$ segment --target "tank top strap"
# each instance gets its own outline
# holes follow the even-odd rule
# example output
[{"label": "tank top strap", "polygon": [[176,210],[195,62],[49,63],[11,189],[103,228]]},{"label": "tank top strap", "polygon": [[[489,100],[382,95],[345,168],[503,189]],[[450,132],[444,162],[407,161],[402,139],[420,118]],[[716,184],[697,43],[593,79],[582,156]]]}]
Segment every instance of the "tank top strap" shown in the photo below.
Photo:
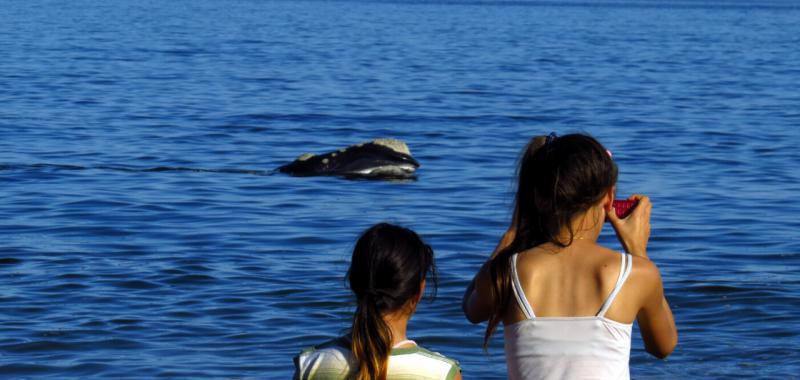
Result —
[{"label": "tank top strap", "polygon": [[511,255],[510,262],[512,282],[512,289],[515,297],[520,308],[528,319],[536,318],[534,312],[525,295],[518,277],[517,266],[517,259],[518,253]]},{"label": "tank top strap", "polygon": [[633,259],[630,254],[622,253],[621,252],[620,272],[614,288],[605,301],[597,315],[599,317],[604,317],[629,275],[632,268]]}]

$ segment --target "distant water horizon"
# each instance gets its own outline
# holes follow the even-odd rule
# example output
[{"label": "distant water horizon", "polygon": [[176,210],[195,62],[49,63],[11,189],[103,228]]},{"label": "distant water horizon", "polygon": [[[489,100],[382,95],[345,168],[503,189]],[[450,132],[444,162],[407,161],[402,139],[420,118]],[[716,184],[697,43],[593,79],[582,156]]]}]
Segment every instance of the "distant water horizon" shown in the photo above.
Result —
[{"label": "distant water horizon", "polygon": [[763,1],[753,0],[600,0],[596,1],[582,0],[438,0],[434,1],[416,0],[301,0],[311,2],[344,3],[371,3],[421,5],[475,5],[491,7],[528,6],[559,7],[579,7],[584,8],[601,7],[612,7],[631,8],[642,7],[665,8],[695,8],[714,9],[729,8],[752,9],[750,10],[776,8],[799,9],[800,5],[796,0],[767,0]]},{"label": "distant water horizon", "polygon": [[[654,201],[650,256],[659,267],[681,337],[675,353],[663,362],[648,356],[635,327],[630,367],[632,378],[796,378],[800,372],[800,272],[800,202],[800,128],[800,34],[796,33],[800,10],[790,1],[571,1],[567,2],[475,1],[116,1],[28,2],[10,0],[0,14],[0,238],[0,379],[158,378],[233,379],[291,378],[292,357],[302,350],[346,331],[354,305],[344,279],[355,238],[368,226],[384,220],[413,228],[434,248],[440,275],[437,298],[421,304],[409,327],[409,336],[424,346],[460,361],[466,379],[506,379],[501,332],[495,335],[486,354],[481,348],[484,325],[470,325],[459,304],[465,287],[507,227],[513,198],[515,165],[523,145],[535,134],[582,132],[594,135],[611,151],[620,168],[618,194],[645,193]],[[353,181],[330,177],[296,178],[271,172],[305,152],[320,153],[380,137],[403,139],[421,164],[415,181]],[[621,250],[608,227],[601,236],[602,244]]]}]

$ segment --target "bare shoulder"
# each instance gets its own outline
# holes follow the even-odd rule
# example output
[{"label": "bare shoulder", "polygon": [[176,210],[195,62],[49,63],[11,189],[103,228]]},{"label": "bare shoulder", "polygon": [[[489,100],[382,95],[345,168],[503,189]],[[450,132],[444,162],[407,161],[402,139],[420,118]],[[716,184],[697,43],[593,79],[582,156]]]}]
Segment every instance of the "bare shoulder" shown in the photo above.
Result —
[{"label": "bare shoulder", "polygon": [[633,260],[633,264],[632,271],[631,275],[635,275],[647,278],[660,278],[660,274],[659,270],[655,264],[647,258],[636,256],[632,256]]},{"label": "bare shoulder", "polygon": [[649,295],[654,290],[661,288],[662,282],[660,272],[657,266],[653,262],[646,258],[637,256],[633,256],[633,263],[628,282],[635,283],[635,288],[641,289],[645,295]]},{"label": "bare shoulder", "polygon": [[619,262],[620,258],[621,252],[606,247],[599,244],[594,244],[590,247],[592,247],[593,254],[600,254],[605,257]]},{"label": "bare shoulder", "polygon": [[621,262],[621,252],[598,245],[596,247],[596,252],[591,256],[598,257],[604,264],[614,268],[618,268]]}]

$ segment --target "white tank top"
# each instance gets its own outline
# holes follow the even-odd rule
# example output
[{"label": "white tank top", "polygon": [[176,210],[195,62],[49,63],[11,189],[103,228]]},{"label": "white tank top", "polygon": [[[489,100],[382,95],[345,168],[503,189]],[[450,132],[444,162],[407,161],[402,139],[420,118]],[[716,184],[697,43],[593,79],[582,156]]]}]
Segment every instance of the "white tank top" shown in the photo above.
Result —
[{"label": "white tank top", "polygon": [[606,313],[631,271],[633,258],[628,254],[621,254],[620,274],[614,288],[596,315],[584,317],[536,317],[524,293],[517,274],[517,253],[511,259],[512,288],[517,302],[527,319],[504,326],[505,347],[509,376],[510,380],[553,379],[629,379],[629,361],[632,324],[625,324],[605,318]]}]

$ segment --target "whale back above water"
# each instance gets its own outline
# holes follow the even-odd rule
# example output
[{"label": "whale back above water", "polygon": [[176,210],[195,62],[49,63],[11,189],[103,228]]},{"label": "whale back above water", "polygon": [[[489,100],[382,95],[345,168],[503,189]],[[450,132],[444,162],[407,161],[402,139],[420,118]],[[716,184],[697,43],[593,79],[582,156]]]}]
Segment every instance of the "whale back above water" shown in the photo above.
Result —
[{"label": "whale back above water", "polygon": [[278,168],[279,172],[285,173],[295,176],[341,176],[357,178],[387,178],[412,178],[415,171],[420,165],[411,155],[409,148],[403,141],[392,139],[378,139],[371,141],[354,145],[324,154],[305,153],[292,162]]}]

